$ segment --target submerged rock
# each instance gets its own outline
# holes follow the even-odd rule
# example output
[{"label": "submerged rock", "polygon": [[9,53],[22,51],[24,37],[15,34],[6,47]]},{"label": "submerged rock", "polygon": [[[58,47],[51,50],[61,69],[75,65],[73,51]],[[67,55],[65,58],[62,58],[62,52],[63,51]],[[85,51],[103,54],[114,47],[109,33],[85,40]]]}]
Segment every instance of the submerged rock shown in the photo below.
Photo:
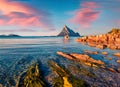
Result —
[{"label": "submerged rock", "polygon": [[120,57],[120,53],[113,53],[114,56],[116,56]]},{"label": "submerged rock", "polygon": [[26,72],[24,76],[22,78],[21,76],[21,81],[18,86],[19,87],[47,87],[47,86],[43,78],[43,77],[40,72],[39,69],[38,63],[34,63],[36,64],[31,65],[27,71]]},{"label": "submerged rock", "polygon": [[116,70],[112,68],[108,68],[108,70],[112,72],[116,72]]},{"label": "submerged rock", "polygon": [[110,68],[106,66],[104,62],[100,60],[96,60],[92,58],[86,54],[82,54],[70,53],[69,54],[61,52],[57,52],[57,54],[71,60],[74,60],[81,63],[82,64],[92,67],[96,67],[100,68],[111,71],[112,72],[119,72],[117,70],[111,67]]},{"label": "submerged rock", "polygon": [[117,69],[120,74],[120,67],[117,68],[119,69]]},{"label": "submerged rock", "polygon": [[48,63],[50,67],[58,77],[54,78],[54,82],[53,87],[88,87],[88,84],[84,81],[72,75],[67,69],[62,67],[62,66],[59,65],[55,62],[51,60],[49,61],[48,62]]},{"label": "submerged rock", "polygon": [[107,52],[101,52],[102,54],[107,55],[109,53]]},{"label": "submerged rock", "polygon": [[120,60],[115,61],[118,63],[120,63]]},{"label": "submerged rock", "polygon": [[85,53],[92,54],[98,54],[98,52],[96,51],[92,51],[84,50]]}]

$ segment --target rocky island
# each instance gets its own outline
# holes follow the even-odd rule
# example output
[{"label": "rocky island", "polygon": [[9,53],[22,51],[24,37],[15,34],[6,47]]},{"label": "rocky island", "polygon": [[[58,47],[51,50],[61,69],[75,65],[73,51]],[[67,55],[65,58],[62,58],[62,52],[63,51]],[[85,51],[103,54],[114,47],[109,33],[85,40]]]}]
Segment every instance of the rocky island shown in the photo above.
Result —
[{"label": "rocky island", "polygon": [[76,41],[81,43],[85,43],[90,46],[92,47],[96,47],[102,49],[107,48],[115,50],[120,50],[120,29],[117,29],[115,28],[113,29],[109,32],[106,34],[97,35],[93,36],[85,36],[81,38],[77,38]]},{"label": "rocky island", "polygon": [[57,36],[67,36],[65,35],[72,36],[80,36],[80,34],[78,32],[76,33],[71,29],[65,25],[62,30]]}]

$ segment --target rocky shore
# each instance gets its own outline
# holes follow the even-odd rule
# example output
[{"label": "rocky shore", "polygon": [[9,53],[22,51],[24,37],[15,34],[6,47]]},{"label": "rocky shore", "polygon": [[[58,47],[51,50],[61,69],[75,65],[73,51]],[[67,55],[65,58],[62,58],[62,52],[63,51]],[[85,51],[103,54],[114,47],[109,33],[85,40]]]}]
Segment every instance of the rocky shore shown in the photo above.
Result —
[{"label": "rocky shore", "polygon": [[81,38],[77,38],[76,41],[81,43],[85,43],[90,46],[92,47],[96,47],[102,49],[108,48],[114,50],[120,50],[120,29],[112,29],[111,31],[106,34],[97,35],[93,36],[85,36]]},{"label": "rocky shore", "polygon": [[71,53],[69,54],[61,52],[57,52],[57,54],[71,60],[76,60],[82,62],[87,65],[97,67],[97,66],[101,66],[104,67],[102,65],[106,64],[100,60],[96,60],[92,58],[86,54],[81,54]]},{"label": "rocky shore", "polygon": [[[119,68],[113,69],[115,68],[107,67],[106,65],[103,61],[99,60],[95,60],[95,59],[86,54],[83,54],[71,53],[57,52],[57,54],[61,56],[70,60],[73,60],[81,63],[88,66],[93,67],[104,68],[102,69],[108,70],[112,72],[118,72],[119,73],[120,72]],[[115,61],[118,63],[120,63],[120,60]],[[95,52],[90,52],[90,51],[88,52],[93,53]]]}]

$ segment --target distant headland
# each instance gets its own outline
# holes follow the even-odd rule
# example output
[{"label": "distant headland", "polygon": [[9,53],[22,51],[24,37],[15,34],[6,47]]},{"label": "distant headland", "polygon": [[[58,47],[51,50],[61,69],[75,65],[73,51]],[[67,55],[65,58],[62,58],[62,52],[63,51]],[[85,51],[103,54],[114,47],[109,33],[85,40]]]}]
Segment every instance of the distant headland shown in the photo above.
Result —
[{"label": "distant headland", "polygon": [[0,35],[0,37],[4,37],[2,38],[7,37],[21,37],[21,36],[14,34],[10,34],[8,35]]}]

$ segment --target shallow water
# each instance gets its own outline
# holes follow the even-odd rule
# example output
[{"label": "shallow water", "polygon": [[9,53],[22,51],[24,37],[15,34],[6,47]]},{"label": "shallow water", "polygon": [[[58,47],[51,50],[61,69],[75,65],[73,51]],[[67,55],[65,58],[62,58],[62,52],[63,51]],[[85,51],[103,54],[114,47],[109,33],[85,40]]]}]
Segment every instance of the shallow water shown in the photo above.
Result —
[{"label": "shallow water", "polygon": [[[16,75],[21,73],[28,68],[29,65],[33,62],[40,60],[43,65],[43,67],[47,67],[47,61],[50,59],[59,60],[60,63],[65,65],[71,63],[71,62],[66,59],[63,58],[57,55],[56,52],[59,51],[73,53],[84,53],[83,50],[97,51],[102,52],[102,51],[106,51],[110,54],[108,55],[103,55],[100,53],[97,55],[95,55],[91,54],[90,56],[96,59],[99,59],[105,62],[107,66],[111,66],[115,68],[120,67],[120,64],[116,63],[117,58],[111,55],[115,52],[119,52],[119,50],[113,50],[105,49],[103,50],[95,48],[89,47],[89,46],[78,43],[75,41],[76,37],[71,37],[70,40],[66,41],[64,41],[62,37],[24,37],[22,38],[1,38],[0,41],[0,83],[2,84],[6,84],[9,78],[16,76]],[[109,60],[109,58],[112,58],[112,60]]]}]

